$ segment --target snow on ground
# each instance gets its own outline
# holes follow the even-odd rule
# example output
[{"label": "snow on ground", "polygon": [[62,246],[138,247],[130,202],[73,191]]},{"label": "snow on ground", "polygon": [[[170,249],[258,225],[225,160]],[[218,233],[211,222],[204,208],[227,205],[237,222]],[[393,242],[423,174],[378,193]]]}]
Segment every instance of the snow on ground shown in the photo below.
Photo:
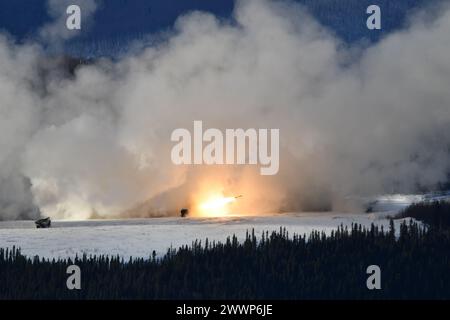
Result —
[{"label": "snow on ground", "polygon": [[[235,234],[239,240],[245,239],[246,231],[254,229],[258,238],[263,231],[279,230],[280,227],[285,227],[290,234],[308,234],[313,230],[323,231],[328,234],[342,224],[349,226],[353,223],[358,223],[368,227],[373,223],[379,226],[383,225],[386,231],[389,226],[388,213],[379,214],[317,213],[292,213],[260,217],[193,218],[159,218],[132,220],[101,220],[79,221],[53,221],[51,229],[36,229],[33,221],[0,222],[0,248],[17,246],[21,248],[23,254],[30,256],[38,256],[48,258],[65,258],[84,255],[99,255],[103,254],[118,255],[126,259],[130,257],[149,257],[154,249],[158,255],[164,254],[169,247],[177,248],[182,245],[191,244],[195,239],[225,241],[227,237]],[[397,229],[402,220],[395,220]]]}]

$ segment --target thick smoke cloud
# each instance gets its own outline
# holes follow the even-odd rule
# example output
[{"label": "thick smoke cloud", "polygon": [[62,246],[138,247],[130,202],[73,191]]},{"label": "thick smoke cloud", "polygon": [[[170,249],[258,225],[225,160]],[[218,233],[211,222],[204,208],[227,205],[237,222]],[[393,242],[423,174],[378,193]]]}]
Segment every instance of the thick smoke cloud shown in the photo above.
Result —
[{"label": "thick smoke cloud", "polygon": [[[35,217],[39,211],[56,218],[123,217],[175,214],[180,207],[187,206],[207,190],[218,190],[228,195],[244,194],[239,210],[250,214],[284,210],[312,210],[336,208],[346,195],[415,191],[417,187],[434,187],[447,179],[450,163],[450,59],[450,12],[447,8],[433,21],[417,18],[410,26],[367,48],[347,47],[295,4],[257,0],[238,2],[232,22],[223,22],[208,14],[197,12],[186,15],[177,21],[174,32],[163,42],[133,53],[116,62],[100,60],[93,64],[79,66],[72,75],[62,72],[64,62],[49,60],[38,45],[14,45],[4,37],[0,39],[0,219]],[[204,126],[219,128],[280,128],[281,159],[279,175],[259,176],[259,169],[251,166],[174,166],[170,160],[170,133],[177,128],[192,128],[193,120],[203,120]]]}]

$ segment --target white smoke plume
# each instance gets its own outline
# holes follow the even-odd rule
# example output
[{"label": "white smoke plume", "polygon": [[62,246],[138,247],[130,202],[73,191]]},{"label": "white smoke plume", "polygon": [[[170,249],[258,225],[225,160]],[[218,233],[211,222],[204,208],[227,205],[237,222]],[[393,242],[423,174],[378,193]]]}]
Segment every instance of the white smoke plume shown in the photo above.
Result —
[{"label": "white smoke plume", "polygon": [[[313,210],[334,208],[345,195],[400,191],[412,191],[419,186],[432,188],[447,180],[450,164],[450,37],[450,11],[446,6],[433,21],[417,17],[410,26],[366,48],[343,45],[334,35],[292,2],[238,1],[232,22],[220,21],[211,14],[195,12],[178,19],[173,33],[163,42],[133,53],[115,62],[103,60],[76,68],[73,75],[61,72],[61,62],[47,59],[38,44],[15,45],[4,36],[0,39],[0,219],[35,217],[38,211],[55,218],[80,219],[92,217],[143,216],[174,214],[205,190],[216,189],[231,195],[244,194],[240,209],[246,213],[277,212],[283,210]],[[203,120],[204,126],[218,128],[280,128],[280,173],[275,176],[259,176],[259,169],[251,166],[174,166],[170,159],[170,133],[177,128],[192,128],[193,120]]]}]

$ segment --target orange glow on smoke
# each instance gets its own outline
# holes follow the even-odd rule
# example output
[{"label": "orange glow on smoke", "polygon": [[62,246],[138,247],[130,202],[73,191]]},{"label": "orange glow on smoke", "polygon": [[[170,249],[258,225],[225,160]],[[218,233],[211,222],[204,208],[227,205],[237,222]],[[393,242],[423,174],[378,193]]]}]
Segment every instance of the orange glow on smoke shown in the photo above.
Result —
[{"label": "orange glow on smoke", "polygon": [[224,167],[213,166],[209,167],[199,167],[196,172],[189,175],[189,179],[190,183],[184,191],[189,194],[186,204],[180,203],[179,207],[186,206],[189,210],[190,217],[201,217],[205,218],[222,217],[249,216],[271,214],[278,212],[279,206],[283,199],[283,190],[277,182],[277,177],[260,175],[258,168],[249,166],[239,167]]},{"label": "orange glow on smoke", "polygon": [[199,206],[199,214],[203,216],[224,216],[230,213],[230,204],[236,201],[236,198],[234,197],[212,196],[214,197],[209,198],[203,202]]}]

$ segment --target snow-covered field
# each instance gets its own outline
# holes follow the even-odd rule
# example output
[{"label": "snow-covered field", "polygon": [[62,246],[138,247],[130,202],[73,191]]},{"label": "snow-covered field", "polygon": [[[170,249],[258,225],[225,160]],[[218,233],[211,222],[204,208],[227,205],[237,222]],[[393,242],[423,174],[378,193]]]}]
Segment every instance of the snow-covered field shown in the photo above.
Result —
[{"label": "snow-covered field", "polygon": [[[263,231],[279,230],[280,227],[286,227],[289,233],[307,234],[314,229],[329,233],[341,224],[350,226],[353,221],[369,227],[371,223],[388,228],[390,223],[385,214],[311,213],[292,213],[260,217],[195,218],[158,218],[134,220],[102,220],[80,221],[54,221],[51,229],[36,229],[33,221],[0,222],[0,247],[20,247],[23,254],[30,256],[38,256],[48,258],[65,258],[83,254],[92,255],[106,254],[113,255],[119,255],[125,258],[134,257],[149,257],[154,249],[160,255],[165,253],[170,246],[177,248],[182,245],[189,244],[196,239],[203,240],[207,238],[210,240],[223,241],[229,236],[235,234],[240,240],[245,238],[246,231],[254,228],[257,236]],[[400,224],[402,220],[396,220],[396,226]]]}]

